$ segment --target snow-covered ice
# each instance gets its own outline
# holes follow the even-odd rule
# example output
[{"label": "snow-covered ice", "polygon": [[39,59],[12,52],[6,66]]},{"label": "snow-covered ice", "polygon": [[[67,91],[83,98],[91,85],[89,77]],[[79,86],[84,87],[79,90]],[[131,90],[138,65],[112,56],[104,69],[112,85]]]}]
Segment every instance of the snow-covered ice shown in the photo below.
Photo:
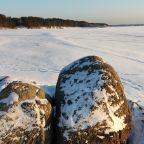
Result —
[{"label": "snow-covered ice", "polygon": [[144,27],[109,27],[105,28],[74,28],[52,29],[23,29],[9,30],[11,29],[4,30],[0,30],[0,75],[3,76],[8,75],[15,79],[21,79],[27,81],[35,81],[42,85],[53,85],[56,83],[58,75],[60,71],[63,67],[71,62],[84,56],[91,55],[96,55],[100,56],[110,64],[114,67],[119,74],[124,85],[127,97],[130,99],[137,101],[142,104],[144,104]]},{"label": "snow-covered ice", "polygon": [[125,91],[127,98],[138,103],[144,108],[144,27],[142,26],[137,27],[131,26],[133,27],[117,27],[95,28],[74,28],[52,29],[14,29],[12,30],[8,29],[4,29],[0,30],[0,76],[10,76],[13,80],[35,81],[42,87],[43,87],[49,91],[53,91],[47,88],[48,85],[53,87],[56,83],[60,70],[66,65],[79,58],[90,55],[96,55],[101,57],[107,62],[113,66],[120,76],[125,89]]}]

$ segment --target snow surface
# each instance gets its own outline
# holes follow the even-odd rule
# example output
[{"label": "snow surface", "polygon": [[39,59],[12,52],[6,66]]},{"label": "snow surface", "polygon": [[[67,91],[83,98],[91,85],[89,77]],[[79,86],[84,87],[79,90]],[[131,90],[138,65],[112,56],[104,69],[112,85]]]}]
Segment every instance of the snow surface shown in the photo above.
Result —
[{"label": "snow surface", "polygon": [[59,73],[62,68],[73,61],[87,55],[96,55],[100,56],[110,64],[114,67],[120,76],[125,88],[126,94],[128,98],[137,101],[141,104],[144,104],[144,39],[144,27],[114,27],[112,28],[109,27],[105,28],[74,28],[52,29],[24,29],[10,30],[8,29],[4,30],[0,30],[0,72],[1,76],[9,75],[14,79],[21,79],[27,81],[35,81],[42,85],[55,85]]},{"label": "snow surface", "polygon": [[15,80],[19,79],[26,81],[35,81],[42,87],[43,87],[49,91],[53,91],[48,89],[48,85],[51,86],[55,85],[60,71],[64,66],[82,57],[90,55],[96,55],[101,57],[107,62],[113,66],[120,76],[125,89],[125,91],[127,98],[138,103],[144,108],[144,29],[143,25],[138,27],[118,27],[96,28],[74,28],[52,29],[16,29],[12,30],[8,29],[4,29],[0,30],[0,76],[9,76]]},{"label": "snow surface", "polygon": [[9,96],[7,98],[0,100],[0,104],[3,103],[7,105],[10,105],[14,103],[14,102],[18,102],[18,100],[19,96],[14,92],[11,92]]},{"label": "snow surface", "polygon": [[11,82],[10,77],[6,76],[7,77],[0,76],[0,91],[1,91]]},{"label": "snow surface", "polygon": [[133,123],[133,129],[130,136],[129,144],[144,144],[144,108],[143,110],[135,103],[131,104],[133,105],[132,112],[133,110],[133,117],[132,115]]}]

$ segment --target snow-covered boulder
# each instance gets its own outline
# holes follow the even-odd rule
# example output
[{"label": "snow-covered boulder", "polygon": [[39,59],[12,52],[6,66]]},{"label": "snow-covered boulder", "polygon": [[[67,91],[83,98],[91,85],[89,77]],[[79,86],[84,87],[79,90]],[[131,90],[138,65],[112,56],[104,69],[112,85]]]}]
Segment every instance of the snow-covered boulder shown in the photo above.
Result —
[{"label": "snow-covered boulder", "polygon": [[43,144],[50,144],[52,139],[51,137],[52,135],[51,121],[52,117],[52,109],[51,105],[47,99],[45,93],[39,88],[33,85],[25,83],[19,82],[13,82],[7,85],[0,93],[0,144],[34,144],[38,143]]},{"label": "snow-covered boulder", "polygon": [[60,144],[107,144],[125,144],[129,136],[131,129],[131,112],[126,98],[124,92],[123,87],[119,78],[117,74],[114,69],[100,58],[95,56],[88,56],[74,62],[64,68],[61,72],[59,76],[56,88],[56,107],[57,129],[57,143]]}]

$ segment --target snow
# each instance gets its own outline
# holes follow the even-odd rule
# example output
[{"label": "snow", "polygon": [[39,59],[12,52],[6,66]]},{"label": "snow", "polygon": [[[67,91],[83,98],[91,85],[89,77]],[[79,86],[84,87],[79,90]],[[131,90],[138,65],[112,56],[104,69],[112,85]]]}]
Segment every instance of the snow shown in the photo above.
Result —
[{"label": "snow", "polygon": [[66,65],[82,57],[90,55],[96,55],[101,57],[107,62],[113,66],[118,73],[121,79],[124,86],[125,91],[127,98],[138,103],[144,108],[144,29],[143,25],[138,27],[118,27],[96,28],[74,28],[52,29],[16,29],[12,30],[8,29],[4,29],[0,30],[0,76],[10,76],[14,80],[35,81],[42,87],[47,91],[51,93],[52,90],[52,95],[54,95],[54,89],[48,90],[48,87],[55,86],[60,70]]},{"label": "snow", "polygon": [[[39,100],[41,104],[46,104],[49,102],[45,99],[41,99],[36,96],[35,95],[34,99],[26,100],[20,102],[20,103],[15,106],[10,107],[8,111],[7,112],[3,111],[0,111],[1,120],[0,121],[0,144],[2,140],[2,139],[6,137],[8,135],[15,129],[20,127],[21,128],[24,130],[28,131],[32,131],[35,128],[45,127],[45,118],[40,116],[42,115],[41,110],[36,102],[36,100]],[[25,102],[33,104],[34,108],[34,110],[33,111],[25,112],[23,108],[22,109],[22,104],[27,103]],[[17,100],[18,95],[11,93],[8,97],[7,99],[14,96],[15,97],[14,100]],[[6,102],[8,101],[4,99],[2,101]]]},{"label": "snow", "polygon": [[0,91],[2,91],[10,82],[10,78],[8,76],[2,77],[4,76],[1,77],[0,75]]},{"label": "snow", "polygon": [[55,85],[47,86],[49,85],[42,85],[41,87],[44,91],[45,93],[49,94],[50,97],[54,97],[55,95],[55,89],[56,89]]},{"label": "snow", "polygon": [[[69,133],[73,131],[76,131],[80,129],[82,130],[87,128],[90,127],[94,126],[98,123],[103,123],[101,122],[106,121],[107,127],[105,131],[105,134],[108,134],[112,132],[117,132],[124,129],[126,125],[124,122],[125,120],[125,115],[120,117],[116,116],[115,115],[114,113],[119,109],[124,102],[125,101],[121,101],[118,105],[114,106],[110,106],[110,102],[108,101],[108,97],[110,97],[109,93],[106,92],[104,88],[101,92],[101,90],[95,90],[95,96],[96,97],[92,98],[89,96],[86,97],[90,97],[86,102],[83,97],[80,97],[77,103],[75,100],[78,96],[83,95],[83,91],[80,90],[86,89],[89,84],[87,85],[83,85],[83,83],[80,85],[85,87],[81,88],[77,86],[77,84],[72,85],[70,93],[69,95],[68,93],[68,89],[62,88],[65,92],[65,94],[68,94],[68,98],[66,97],[65,96],[65,101],[69,102],[68,101],[69,98],[70,99],[72,104],[71,105],[67,104],[61,107],[61,112],[66,114],[67,117],[68,115],[68,119],[65,118],[65,116],[61,116],[60,118],[59,127],[66,127],[66,129],[64,132],[64,137],[67,139],[69,139]],[[107,112],[105,112],[103,107],[98,105],[97,102],[98,100],[100,103],[100,99],[103,100],[103,98],[105,103],[106,103],[109,113],[109,115],[107,115]],[[94,111],[91,111],[90,107],[93,105],[98,106],[98,109]],[[87,90],[87,96],[92,90],[94,85],[92,85],[92,87],[91,85],[88,92]],[[75,87],[75,91],[73,92],[73,86]],[[77,114],[73,115],[75,111],[77,112],[75,113]],[[80,117],[80,119],[77,119],[77,117]],[[87,103],[87,107],[85,106]],[[87,80],[88,79],[84,80],[87,81]],[[68,82],[73,82],[71,81],[70,81]],[[72,93],[74,94],[70,95]]]},{"label": "snow", "polygon": [[8,105],[12,105],[14,102],[18,102],[18,100],[19,96],[14,92],[11,92],[9,96],[7,98],[0,100],[0,104],[3,103],[7,105],[8,107]]},{"label": "snow", "polygon": [[[106,115],[103,111],[100,110],[96,111],[96,113],[92,115],[91,116],[90,107],[95,104],[94,103],[95,101],[91,98],[86,99],[88,100],[84,100],[84,96],[80,97],[80,95],[85,95],[82,93],[86,92],[86,95],[89,95],[90,93],[93,89],[97,81],[101,79],[101,75],[95,74],[93,73],[88,76],[88,72],[87,71],[83,71],[81,72],[77,72],[74,74],[68,75],[68,77],[70,77],[66,82],[61,85],[61,90],[65,92],[66,96],[67,95],[69,96],[64,98],[67,103],[63,106],[61,107],[61,111],[62,113],[66,113],[66,116],[68,116],[68,119],[65,118],[65,116],[61,116],[60,118],[59,127],[64,126],[65,126],[72,131],[76,131],[79,129],[85,129],[89,126],[93,126],[94,125],[98,122],[103,120]],[[91,83],[86,83],[83,81],[89,81],[87,80],[92,80]],[[78,82],[73,81],[78,78]],[[79,83],[82,79],[82,83],[80,85]],[[69,99],[71,102],[71,104],[68,103]],[[74,114],[76,110],[76,114],[74,116]],[[80,119],[78,119],[78,116],[80,116]],[[70,83],[71,83],[71,85],[67,84]],[[96,119],[96,117],[98,118],[100,119]],[[88,97],[90,97],[89,96],[85,96]],[[86,104],[87,106],[87,107],[85,106]],[[101,115],[101,117],[98,116]],[[79,96],[79,100],[78,98]],[[76,100],[77,98],[77,102]],[[67,67],[66,68],[67,70]]]},{"label": "snow", "polygon": [[144,144],[144,110],[143,110],[138,106],[140,105],[138,105],[134,102],[135,103],[131,103],[131,105],[133,113],[132,119],[133,121],[133,129],[131,134],[130,137],[129,143],[132,144]]},{"label": "snow", "polygon": [[107,121],[109,122],[107,122],[110,129],[106,130],[105,133],[108,134],[111,132],[118,132],[119,130],[123,130],[126,126],[125,122],[124,124],[125,119],[125,115],[120,117],[116,116],[114,113],[120,108],[123,103],[123,101],[119,102],[121,103],[119,104],[115,107],[110,106],[109,101],[108,103],[108,98],[107,94],[105,90],[103,90],[101,95],[100,96],[102,95],[102,97],[103,95],[105,100],[109,113],[109,115],[112,121],[108,121],[108,119],[104,119]]}]

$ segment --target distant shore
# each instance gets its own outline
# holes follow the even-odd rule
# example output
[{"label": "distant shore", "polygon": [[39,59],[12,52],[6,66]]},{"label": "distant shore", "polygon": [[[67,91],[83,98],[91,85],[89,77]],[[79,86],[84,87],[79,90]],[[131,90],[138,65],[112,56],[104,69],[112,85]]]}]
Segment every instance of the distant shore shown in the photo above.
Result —
[{"label": "distant shore", "polygon": [[14,17],[8,17],[2,14],[0,14],[0,28],[15,28],[19,27],[34,28],[39,28],[44,27],[48,28],[57,27],[105,27],[109,26],[108,24],[104,23],[91,23],[84,21],[78,21],[66,19],[65,21],[65,19],[55,18],[47,18],[35,17],[31,16],[25,17],[16,18]]},{"label": "distant shore", "polygon": [[134,26],[144,26],[144,24],[119,24],[115,25],[110,25],[108,26],[117,27],[121,27]]}]

